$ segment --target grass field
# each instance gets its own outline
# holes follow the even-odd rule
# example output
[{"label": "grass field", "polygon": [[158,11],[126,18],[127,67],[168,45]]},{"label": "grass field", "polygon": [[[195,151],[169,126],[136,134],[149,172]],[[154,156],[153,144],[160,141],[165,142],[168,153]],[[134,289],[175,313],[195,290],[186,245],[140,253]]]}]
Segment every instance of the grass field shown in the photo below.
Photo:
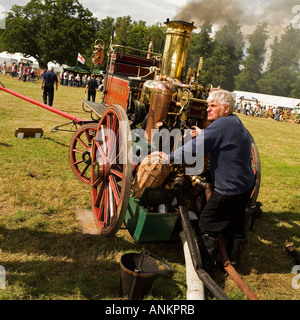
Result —
[{"label": "grass field", "polygon": [[[173,267],[174,273],[170,278],[156,280],[153,286],[152,295],[146,299],[168,299],[173,300],[186,299],[186,280],[184,258],[181,243],[152,243],[138,244],[134,242],[126,230],[120,230],[115,237],[106,238],[96,235],[83,234],[80,230],[76,218],[76,209],[90,209],[90,188],[77,180],[69,166],[68,151],[72,133],[64,131],[53,133],[51,129],[70,120],[1,91],[0,92],[0,263],[6,270],[6,289],[0,289],[0,300],[65,300],[122,299],[119,290],[119,259],[124,253],[146,249],[162,258]],[[241,119],[256,141],[260,154],[262,170],[261,186],[258,200],[262,203],[263,215],[256,223],[253,230],[247,234],[247,244],[242,258],[240,274],[257,296],[263,300],[299,300],[300,290],[292,287],[294,261],[284,250],[284,245],[291,241],[300,249],[300,207],[299,196],[300,166],[299,125],[295,124],[240,115]],[[86,98],[83,88],[60,87],[55,94],[53,106],[80,118],[89,120],[89,115],[81,109],[81,99]],[[42,102],[42,91],[39,83],[25,83],[0,74],[0,80],[7,88]],[[240,300],[246,299],[230,278],[224,278],[220,273],[217,280],[231,299]],[[15,137],[15,130],[22,127],[41,128],[45,131],[41,139],[19,139]],[[100,100],[99,93],[96,100]]]}]

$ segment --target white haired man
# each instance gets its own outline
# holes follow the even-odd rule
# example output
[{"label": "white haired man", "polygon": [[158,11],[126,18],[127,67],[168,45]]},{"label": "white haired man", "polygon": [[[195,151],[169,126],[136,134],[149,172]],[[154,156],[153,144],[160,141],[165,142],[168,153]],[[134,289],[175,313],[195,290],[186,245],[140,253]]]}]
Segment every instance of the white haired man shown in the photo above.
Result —
[{"label": "white haired man", "polygon": [[230,259],[233,266],[237,267],[239,260],[242,247],[245,238],[244,223],[244,213],[254,185],[254,175],[251,166],[251,144],[249,135],[246,129],[237,116],[233,114],[234,106],[234,100],[230,92],[223,90],[219,90],[211,93],[208,98],[207,115],[207,119],[212,122],[208,127],[202,130],[195,126],[192,135],[193,139],[198,134],[203,134],[203,139],[194,139],[177,149],[168,156],[170,161],[179,160],[184,161],[184,157],[193,154],[202,148],[202,156],[209,153],[210,165],[210,176],[212,188],[211,194],[200,214],[199,221],[199,227],[200,231],[199,238],[203,267],[208,273],[212,275],[218,253],[218,234],[223,233],[227,238],[227,251]]}]

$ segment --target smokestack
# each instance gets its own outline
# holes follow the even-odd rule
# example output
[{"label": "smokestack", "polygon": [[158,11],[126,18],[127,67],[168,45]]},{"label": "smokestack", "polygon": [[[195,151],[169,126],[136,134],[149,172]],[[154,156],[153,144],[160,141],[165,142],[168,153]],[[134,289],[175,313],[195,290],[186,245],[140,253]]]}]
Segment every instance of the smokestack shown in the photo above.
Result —
[{"label": "smokestack", "polygon": [[186,60],[187,53],[189,41],[191,37],[192,31],[197,28],[191,23],[183,21],[171,21],[170,22],[168,18],[165,24],[167,25],[166,38],[161,69],[160,75],[166,75],[172,78],[177,78],[181,80],[182,75],[184,68]]}]

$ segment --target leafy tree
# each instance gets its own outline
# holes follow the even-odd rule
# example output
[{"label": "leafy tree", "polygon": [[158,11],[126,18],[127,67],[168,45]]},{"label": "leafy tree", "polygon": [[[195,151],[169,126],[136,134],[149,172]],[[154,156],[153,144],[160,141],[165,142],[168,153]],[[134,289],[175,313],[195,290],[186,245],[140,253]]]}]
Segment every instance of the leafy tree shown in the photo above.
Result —
[{"label": "leafy tree", "polygon": [[211,84],[215,87],[221,86],[223,88],[229,90],[226,85],[227,81],[227,66],[231,63],[231,59],[226,49],[222,46],[220,44],[214,43],[214,48],[213,53],[204,63],[204,67],[200,78],[204,85]]},{"label": "leafy tree", "polygon": [[186,63],[185,67],[186,69],[190,67],[193,68],[195,72],[198,68],[199,62],[199,58],[202,57],[204,58],[204,67],[208,58],[212,56],[213,48],[213,40],[211,36],[212,28],[212,24],[205,22],[201,27],[200,32],[193,32],[192,35],[189,46]]},{"label": "leafy tree", "polygon": [[223,73],[214,75],[214,79],[223,79],[219,84],[221,87],[230,91],[233,91],[235,87],[235,77],[239,72],[240,63],[243,57],[243,53],[244,43],[243,35],[240,28],[241,28],[237,21],[228,21],[226,25],[223,26],[221,30],[217,31],[216,34],[215,40],[217,44],[216,47],[217,53],[221,52],[218,47],[220,46],[223,48],[225,56],[229,57],[229,60],[221,57],[222,60],[226,61],[226,65],[222,69]]},{"label": "leafy tree", "polygon": [[262,76],[263,67],[265,59],[266,47],[266,42],[268,38],[267,25],[266,23],[259,23],[256,27],[253,33],[247,36],[249,42],[249,46],[247,50],[247,55],[245,59],[241,63],[243,68],[239,74],[235,77],[236,85],[236,90],[248,91],[253,92],[259,92],[259,88],[257,82]]},{"label": "leafy tree", "polygon": [[2,48],[10,53],[19,52],[26,56],[32,56],[36,58],[42,68],[46,68],[49,61],[72,65],[76,62],[78,52],[83,53],[90,45],[95,33],[96,21],[91,12],[80,4],[78,0],[31,0],[24,6],[14,5],[7,16],[6,23],[6,28],[1,36],[0,40]]},{"label": "leafy tree", "polygon": [[[130,32],[127,37],[127,46],[138,49],[143,50],[147,50],[148,48],[149,42],[147,37],[146,36],[147,31],[146,22],[141,20],[138,22],[134,21],[130,29]],[[138,54],[135,50],[132,54]]]},{"label": "leafy tree", "polygon": [[267,66],[267,69],[262,78],[257,82],[261,92],[268,94],[292,97],[296,98],[300,98],[299,92],[300,62],[300,30],[296,29],[289,25],[286,28],[280,38],[280,40],[276,37],[271,48],[271,56]]},{"label": "leafy tree", "polygon": [[208,56],[204,62],[203,70],[201,74],[201,81],[205,84],[211,83],[215,87],[219,86],[230,91],[234,90],[235,83],[234,78],[239,72],[239,68],[240,62],[243,56],[243,48],[244,46],[243,35],[240,29],[240,25],[234,21],[230,21],[215,33],[215,38],[211,40],[206,35],[206,40],[208,40],[208,47],[207,56]]},{"label": "leafy tree", "polygon": [[153,25],[147,27],[146,32],[146,37],[148,45],[151,39],[152,38],[154,38],[153,43],[153,52],[158,53],[163,53],[164,46],[166,34],[166,26],[160,23],[157,23]]},{"label": "leafy tree", "polygon": [[132,20],[130,16],[123,16],[125,17],[120,17],[116,18],[115,27],[115,31],[116,33],[115,37],[115,41],[114,43],[121,45],[127,46],[127,37],[130,32],[131,32],[132,26]]},{"label": "leafy tree", "polygon": [[97,27],[98,30],[97,31],[95,37],[97,39],[99,39],[103,41],[105,46],[105,52],[109,47],[110,43],[115,21],[114,18],[110,17],[106,17],[106,18],[99,21]]}]

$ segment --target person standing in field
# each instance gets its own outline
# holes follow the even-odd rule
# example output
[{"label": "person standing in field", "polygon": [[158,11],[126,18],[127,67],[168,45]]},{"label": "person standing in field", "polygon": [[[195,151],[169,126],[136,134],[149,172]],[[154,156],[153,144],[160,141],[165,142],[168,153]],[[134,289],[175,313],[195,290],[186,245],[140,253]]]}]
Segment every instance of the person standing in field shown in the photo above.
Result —
[{"label": "person standing in field", "polygon": [[89,80],[87,86],[86,84],[85,92],[85,94],[88,89],[88,100],[89,102],[92,97],[92,102],[95,102],[96,93],[97,87],[98,89],[98,84],[95,78],[95,76],[96,75],[92,74],[90,79]]},{"label": "person standing in field", "polygon": [[54,98],[54,84],[56,84],[56,90],[58,90],[58,79],[57,75],[52,71],[55,69],[51,68],[43,75],[41,86],[42,91],[43,89],[43,98],[44,104],[49,104],[47,105],[52,106]]}]

